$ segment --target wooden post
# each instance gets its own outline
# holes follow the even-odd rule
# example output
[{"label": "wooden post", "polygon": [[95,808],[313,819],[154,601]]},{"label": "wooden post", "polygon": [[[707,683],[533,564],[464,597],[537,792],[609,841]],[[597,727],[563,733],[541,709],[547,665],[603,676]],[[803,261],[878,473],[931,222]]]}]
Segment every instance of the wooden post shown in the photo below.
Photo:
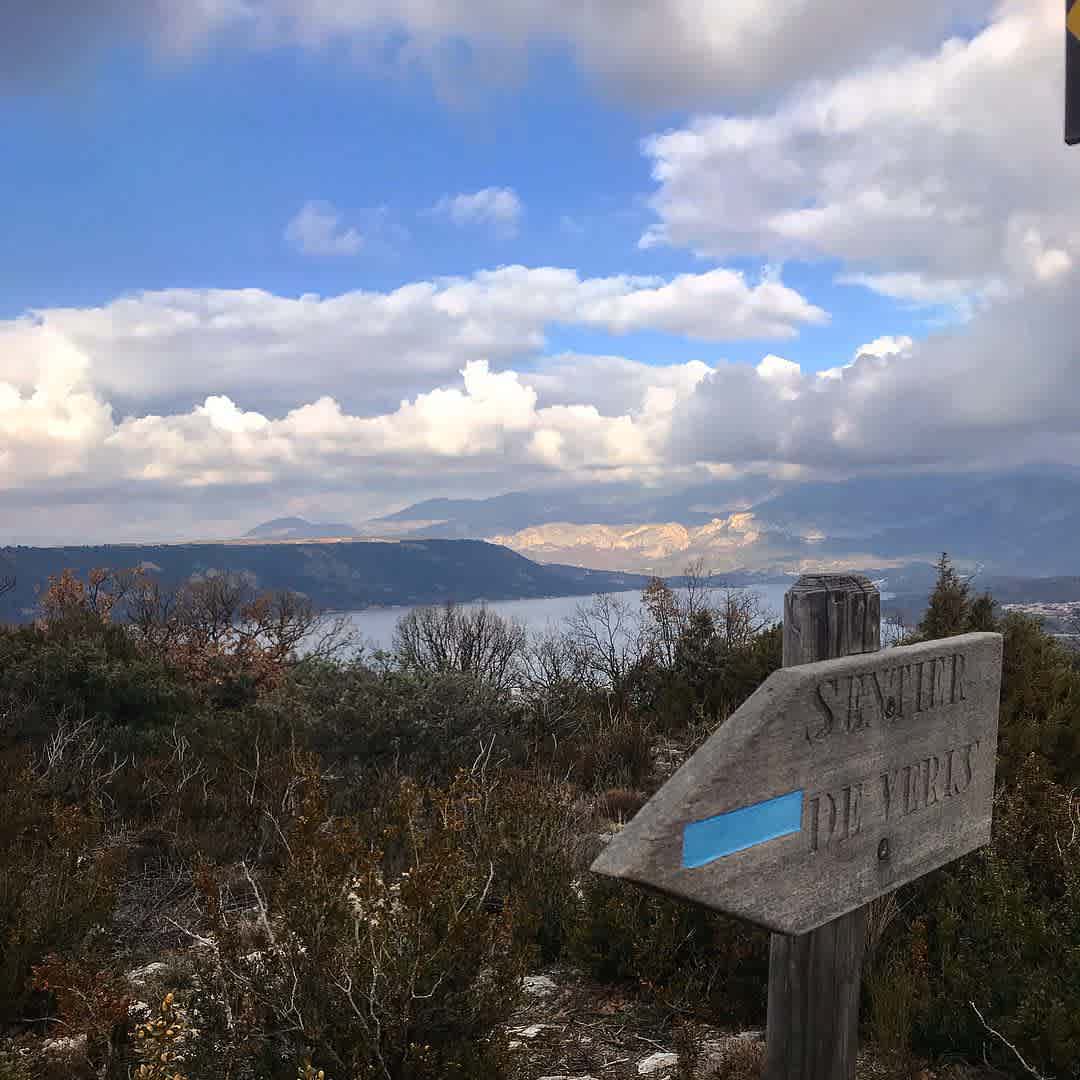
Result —
[{"label": "wooden post", "polygon": [[[867,907],[863,906],[809,933],[796,936],[775,933],[771,936],[767,1015],[765,1080],[853,1080],[855,1074],[862,961],[864,955]],[[880,646],[880,598],[878,590],[865,576],[840,574],[803,575],[785,595],[783,631],[783,667],[877,651]]]}]

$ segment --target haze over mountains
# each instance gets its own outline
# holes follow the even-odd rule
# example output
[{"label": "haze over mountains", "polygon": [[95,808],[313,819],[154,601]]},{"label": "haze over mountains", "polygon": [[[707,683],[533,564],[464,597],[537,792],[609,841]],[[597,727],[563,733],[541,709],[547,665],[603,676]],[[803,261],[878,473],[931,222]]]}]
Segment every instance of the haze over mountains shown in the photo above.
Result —
[{"label": "haze over mountains", "polygon": [[[629,486],[550,492],[513,492],[487,499],[434,499],[416,503],[386,517],[364,522],[352,535],[410,538],[478,538],[504,545],[537,561],[638,573],[677,574],[699,556],[713,571],[760,570],[787,572],[833,566],[855,569],[931,561],[944,549],[961,562],[978,563],[994,573],[1028,576],[1061,575],[1075,572],[1080,541],[1080,470],[1062,467],[1027,467],[988,473],[930,473],[858,478],[830,483],[783,484],[763,477],[742,477],[737,488],[723,482],[675,491],[652,492]],[[340,525],[316,526],[296,518],[285,530],[294,537],[346,535]],[[281,522],[270,522],[259,529],[283,528]]]}]

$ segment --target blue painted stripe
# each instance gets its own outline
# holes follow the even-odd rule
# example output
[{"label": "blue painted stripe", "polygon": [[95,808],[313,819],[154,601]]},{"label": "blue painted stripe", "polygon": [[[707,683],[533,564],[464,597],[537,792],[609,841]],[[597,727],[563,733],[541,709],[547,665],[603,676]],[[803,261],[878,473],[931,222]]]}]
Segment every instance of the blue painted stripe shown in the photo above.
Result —
[{"label": "blue painted stripe", "polygon": [[803,801],[803,790],[799,790],[686,825],[683,837],[683,868],[698,867],[725,856],[801,830]]}]

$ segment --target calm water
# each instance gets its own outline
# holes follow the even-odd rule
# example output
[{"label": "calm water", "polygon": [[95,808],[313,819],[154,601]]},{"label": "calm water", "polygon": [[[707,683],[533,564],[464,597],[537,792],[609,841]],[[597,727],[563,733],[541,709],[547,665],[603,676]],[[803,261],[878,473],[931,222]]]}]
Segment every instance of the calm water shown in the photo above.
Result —
[{"label": "calm water", "polygon": [[[488,603],[488,608],[506,618],[515,620],[523,624],[529,632],[542,632],[550,627],[561,628],[566,620],[573,615],[578,606],[590,603],[590,596],[571,596],[567,597],[540,598]],[[346,613],[359,645],[363,644],[370,650],[377,648],[390,649],[396,624],[412,607],[389,607]],[[765,608],[777,622],[781,619],[783,610],[783,596],[789,586],[784,584],[754,586],[751,590],[759,595]],[[613,594],[624,599],[634,611],[639,610],[640,590]],[[714,603],[722,600],[723,590],[713,590]],[[892,594],[882,593],[884,599]]]}]

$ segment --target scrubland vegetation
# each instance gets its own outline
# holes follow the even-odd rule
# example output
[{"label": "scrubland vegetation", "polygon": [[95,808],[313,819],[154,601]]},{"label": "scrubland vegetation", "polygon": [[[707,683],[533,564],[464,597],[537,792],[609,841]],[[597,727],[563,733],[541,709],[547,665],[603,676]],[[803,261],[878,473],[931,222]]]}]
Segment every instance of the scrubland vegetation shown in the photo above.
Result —
[{"label": "scrubland vegetation", "polygon": [[[239,578],[206,578],[168,595],[144,575],[96,572],[84,581],[68,573],[48,585],[36,625],[0,628],[0,1079],[92,1078],[470,1080],[519,1076],[506,1026],[521,998],[523,977],[563,964],[636,998],[670,1028],[682,1077],[694,1076],[694,1024],[733,1028],[764,1025],[768,935],[744,924],[588,874],[599,846],[781,662],[781,634],[744,595],[674,594],[654,581],[636,611],[607,596],[585,604],[565,630],[531,638],[486,610],[418,609],[401,623],[393,652],[348,658],[338,635],[295,595],[256,596]],[[973,596],[945,560],[926,617],[909,640],[996,627],[1006,636],[994,843],[876,904],[865,976],[864,1037],[905,1077],[919,1062],[991,1065],[1003,1074],[1080,1076],[1080,669],[1034,622],[1014,614],[998,621],[991,598]],[[725,1075],[753,1077],[758,1058],[749,1052]],[[323,631],[320,648],[299,660],[296,646]]]}]

